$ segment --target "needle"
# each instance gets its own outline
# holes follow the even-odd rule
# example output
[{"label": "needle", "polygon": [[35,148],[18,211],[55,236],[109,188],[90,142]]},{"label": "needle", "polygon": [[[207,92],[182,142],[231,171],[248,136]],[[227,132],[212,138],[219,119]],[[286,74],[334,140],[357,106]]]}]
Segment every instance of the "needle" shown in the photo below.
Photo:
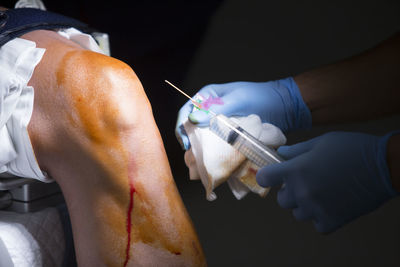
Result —
[{"label": "needle", "polygon": [[213,112],[209,110],[205,110],[202,108],[201,107],[200,103],[195,100],[192,98],[182,90],[177,87],[167,80],[165,80],[165,82],[177,90],[182,94],[192,101],[192,102],[195,106],[201,110],[205,111],[206,113],[210,113],[215,116],[216,114]]}]

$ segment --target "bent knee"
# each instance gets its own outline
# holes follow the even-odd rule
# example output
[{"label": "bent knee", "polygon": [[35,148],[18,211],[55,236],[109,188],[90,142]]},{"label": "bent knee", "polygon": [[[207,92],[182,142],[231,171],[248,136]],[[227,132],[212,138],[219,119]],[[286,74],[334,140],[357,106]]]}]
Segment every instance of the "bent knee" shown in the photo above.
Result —
[{"label": "bent knee", "polygon": [[127,129],[131,129],[140,124],[148,116],[152,115],[151,108],[140,81],[131,68],[127,65],[119,60],[96,53],[88,51],[74,51],[66,54],[57,72],[57,85],[65,90],[66,99],[69,103],[71,111],[69,115],[69,120],[76,126],[81,126],[92,138],[96,139],[99,132],[110,131],[115,131],[119,132]]}]

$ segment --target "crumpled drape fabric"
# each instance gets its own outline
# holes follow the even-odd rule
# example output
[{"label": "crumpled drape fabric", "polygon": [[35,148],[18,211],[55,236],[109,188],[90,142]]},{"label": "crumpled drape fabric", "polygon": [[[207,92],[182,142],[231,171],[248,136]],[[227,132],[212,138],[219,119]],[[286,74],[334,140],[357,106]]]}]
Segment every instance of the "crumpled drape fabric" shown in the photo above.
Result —
[{"label": "crumpled drape fabric", "polygon": [[[239,152],[216,135],[209,130],[209,127],[198,127],[187,120],[183,125],[188,136],[191,145],[190,149],[186,151],[184,156],[185,162],[189,170],[189,175],[191,180],[195,180],[200,179],[206,191],[206,199],[210,201],[217,199],[214,189],[221,184],[226,181],[235,197],[241,199],[250,192],[256,193],[263,197],[267,195],[269,188],[264,188],[258,185],[255,177],[258,167],[253,164],[249,161]],[[286,143],[286,138],[280,129],[273,125],[268,123],[262,123],[258,115],[253,114],[246,117],[230,117],[245,130],[269,147],[276,148]]]}]

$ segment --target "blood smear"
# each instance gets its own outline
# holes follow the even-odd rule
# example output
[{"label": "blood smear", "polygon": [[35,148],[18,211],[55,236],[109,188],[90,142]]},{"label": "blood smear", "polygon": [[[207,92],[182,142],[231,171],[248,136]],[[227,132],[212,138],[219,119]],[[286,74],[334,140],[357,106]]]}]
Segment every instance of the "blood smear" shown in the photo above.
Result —
[{"label": "blood smear", "polygon": [[132,218],[131,220],[133,208],[133,204],[135,189],[133,185],[131,177],[129,177],[130,183],[129,182],[130,192],[130,198],[129,205],[127,213],[127,221],[126,219],[127,233],[128,237],[126,249],[126,254],[125,261],[123,266],[126,267],[130,258],[131,237],[132,225]]}]

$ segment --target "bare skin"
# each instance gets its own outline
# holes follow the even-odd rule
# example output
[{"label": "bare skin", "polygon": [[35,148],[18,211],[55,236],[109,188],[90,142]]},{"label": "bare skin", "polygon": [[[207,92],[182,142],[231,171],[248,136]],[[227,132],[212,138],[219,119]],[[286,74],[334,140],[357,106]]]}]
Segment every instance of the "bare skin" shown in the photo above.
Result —
[{"label": "bare skin", "polygon": [[34,111],[28,128],[30,137],[39,166],[58,182],[64,194],[71,217],[78,266],[205,266],[206,262],[194,228],[180,197],[174,182],[159,131],[154,121],[150,104],[138,78],[129,66],[113,58],[85,50],[54,32],[39,30],[24,35],[21,37],[36,42],[37,47],[46,48],[45,55],[36,68],[29,84],[33,86],[35,91]]}]

